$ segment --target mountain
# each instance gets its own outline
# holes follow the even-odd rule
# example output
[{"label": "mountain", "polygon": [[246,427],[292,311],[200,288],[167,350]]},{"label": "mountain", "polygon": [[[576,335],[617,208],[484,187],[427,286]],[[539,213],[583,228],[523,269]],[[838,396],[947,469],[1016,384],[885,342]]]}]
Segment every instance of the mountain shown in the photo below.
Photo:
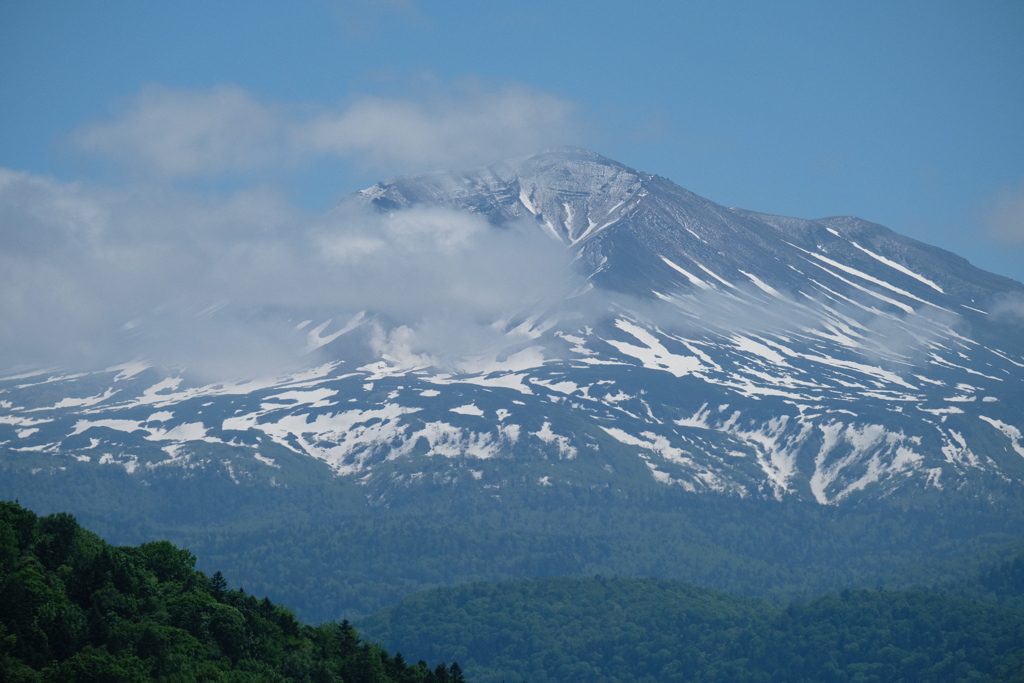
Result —
[{"label": "mountain", "polygon": [[[136,544],[163,537],[196,550],[209,571],[222,570],[314,621],[362,617],[421,589],[467,582],[601,574],[676,580],[781,602],[842,589],[944,585],[985,570],[1024,548],[1024,325],[1019,317],[1024,285],[975,268],[957,256],[856,218],[795,219],[730,209],[583,149],[557,149],[478,169],[387,180],[354,195],[324,219],[335,224],[366,215],[354,246],[404,250],[403,266],[420,268],[423,219],[456,243],[466,225],[506,251],[480,262],[452,261],[468,269],[502,268],[525,288],[510,310],[472,309],[470,327],[444,327],[458,315],[426,320],[453,351],[432,355],[415,347],[416,311],[403,319],[400,310],[273,310],[265,318],[285,322],[308,353],[306,365],[287,374],[222,381],[140,359],[97,370],[27,369],[0,377],[0,496],[46,512],[69,511],[114,543]],[[559,282],[542,269],[572,263],[564,288],[538,298],[538,283]],[[378,241],[364,225],[402,228]]]},{"label": "mountain", "polygon": [[581,149],[565,148],[477,169],[387,180],[359,193],[353,200],[388,214],[426,205],[479,214],[497,231],[525,223],[549,236],[550,249],[568,249],[586,286],[565,303],[529,308],[503,323],[507,342],[442,368],[386,357],[358,364],[339,350],[353,346],[370,311],[332,329],[327,312],[304,328],[321,353],[318,364],[288,376],[203,385],[182,371],[133,362],[94,373],[28,372],[0,379],[0,442],[5,460],[30,459],[39,474],[74,463],[120,468],[142,481],[157,472],[193,477],[216,470],[238,483],[254,477],[276,482],[285,463],[299,457],[324,462],[332,475],[356,481],[371,505],[397,505],[427,483],[456,486],[498,499],[508,487],[638,490],[661,488],[718,495],[814,501],[822,505],[951,490],[1018,486],[1024,477],[1024,325],[1003,311],[1024,297],[1022,284],[975,268],[961,258],[857,218],[794,219],[723,207],[654,176]]}]

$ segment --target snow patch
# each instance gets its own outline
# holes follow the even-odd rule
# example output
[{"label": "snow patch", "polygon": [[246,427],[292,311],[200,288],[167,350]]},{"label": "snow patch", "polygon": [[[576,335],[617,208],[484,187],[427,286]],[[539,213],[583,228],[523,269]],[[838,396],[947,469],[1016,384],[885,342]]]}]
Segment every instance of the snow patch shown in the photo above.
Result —
[{"label": "snow patch", "polygon": [[996,419],[985,416],[979,416],[980,419],[987,422],[1000,431],[1010,440],[1013,450],[1024,458],[1024,447],[1021,443],[1022,438],[1024,438],[1019,428]]},{"label": "snow patch", "polygon": [[256,460],[268,466],[280,469],[280,465],[277,465],[274,459],[264,456],[257,452],[253,456]]},{"label": "snow patch", "polygon": [[119,391],[109,387],[104,393],[86,398],[65,398],[49,408],[42,408],[34,410],[52,410],[75,407],[86,407],[95,405],[104,401],[110,398]]},{"label": "snow patch", "polygon": [[700,359],[696,356],[684,356],[671,353],[656,337],[646,330],[620,318],[615,324],[618,328],[630,334],[646,346],[637,346],[627,343],[614,340],[604,340],[621,352],[640,360],[646,368],[666,371],[678,377],[696,373],[705,369]]},{"label": "snow patch", "polygon": [[783,300],[787,300],[784,296],[772,287],[752,274],[741,270],[739,272],[746,276],[753,284],[766,293],[774,297]]},{"label": "snow patch", "polygon": [[712,288],[709,284],[692,274],[677,264],[662,255],[661,259],[669,266],[686,277],[690,283],[702,289],[706,290]]},{"label": "snow patch", "polygon": [[555,443],[558,448],[560,458],[569,459],[574,459],[577,455],[577,451],[576,447],[571,445],[570,438],[556,434],[552,431],[550,422],[545,421],[539,431],[529,433],[547,444]]},{"label": "snow patch", "polygon": [[464,405],[450,409],[450,412],[467,415],[482,417],[484,416],[484,411],[472,403]]},{"label": "snow patch", "polygon": [[886,265],[927,285],[940,293],[944,294],[944,290],[932,281],[902,265],[873,252],[852,241],[851,244],[873,258]]},{"label": "snow patch", "polygon": [[107,372],[119,371],[119,374],[114,379],[115,382],[129,379],[151,367],[149,363],[142,361],[135,361],[106,368]]}]

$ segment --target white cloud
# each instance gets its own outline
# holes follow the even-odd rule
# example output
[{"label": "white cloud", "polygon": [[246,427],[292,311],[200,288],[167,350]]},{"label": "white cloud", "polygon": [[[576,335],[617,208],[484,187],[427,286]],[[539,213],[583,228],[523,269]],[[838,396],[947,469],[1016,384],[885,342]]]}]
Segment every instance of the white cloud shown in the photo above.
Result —
[{"label": "white cloud", "polygon": [[416,353],[412,350],[418,343],[416,332],[407,326],[399,326],[389,331],[384,330],[380,325],[374,325],[371,345],[375,353],[382,359],[395,366],[409,369],[433,366],[439,361],[425,353]]},{"label": "white cloud", "polygon": [[403,99],[357,96],[344,106],[315,110],[298,106],[263,101],[238,86],[220,86],[207,91],[181,90],[152,85],[128,102],[114,120],[89,125],[76,132],[74,140],[80,150],[162,177],[199,177],[252,172],[282,166],[289,167],[321,157],[341,157],[364,168],[392,173],[488,163],[500,158],[531,153],[547,146],[576,142],[572,104],[556,96],[519,85],[490,88],[468,82],[452,89],[435,85],[421,99]]},{"label": "white cloud", "polygon": [[374,168],[445,167],[486,163],[497,159],[530,153],[545,147],[575,141],[571,104],[552,95],[513,84],[497,90],[470,87],[457,94],[436,94],[421,101],[414,101],[369,97],[358,100],[344,111],[323,113],[298,130],[299,138],[313,150],[356,158],[361,164]]},{"label": "white cloud", "polygon": [[1018,186],[1004,189],[992,197],[985,203],[984,212],[984,221],[987,234],[996,241],[1011,246],[1024,246],[1024,180]]},{"label": "white cloud", "polygon": [[284,107],[263,103],[238,86],[220,86],[206,92],[172,89],[151,84],[130,102],[115,121],[94,124],[79,131],[74,140],[84,152],[111,158],[119,162],[165,176],[197,176],[250,171],[283,161],[288,154],[286,129],[288,112]]},{"label": "white cloud", "polygon": [[89,242],[95,237],[106,219],[106,211],[101,203],[83,198],[75,184],[60,185],[31,174],[4,169],[0,170],[0,252],[10,255],[35,252],[80,242]]},{"label": "white cloud", "polygon": [[[251,188],[222,197],[190,194],[168,189],[110,189],[63,183],[23,173],[0,170],[0,357],[8,364],[108,364],[138,358],[221,376],[270,372],[306,362],[307,336],[293,328],[304,319],[345,321],[364,309],[377,316],[378,332],[365,348],[402,360],[454,358],[481,345],[510,342],[489,326],[525,308],[557,301],[575,285],[568,254],[536,229],[494,228],[479,216],[434,207],[384,214],[350,204],[325,215],[304,213],[267,188]],[[340,324],[323,330],[325,337],[340,328]]]}]

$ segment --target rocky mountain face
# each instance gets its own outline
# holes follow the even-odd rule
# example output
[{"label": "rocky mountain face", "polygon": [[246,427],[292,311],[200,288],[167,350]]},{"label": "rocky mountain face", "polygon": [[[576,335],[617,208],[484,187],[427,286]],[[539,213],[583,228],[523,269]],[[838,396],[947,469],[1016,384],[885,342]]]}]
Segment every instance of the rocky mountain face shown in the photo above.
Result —
[{"label": "rocky mountain face", "polygon": [[474,170],[387,180],[359,193],[355,200],[385,213],[433,205],[483,215],[495,231],[525,224],[550,236],[551,249],[569,249],[586,286],[564,304],[529,310],[504,324],[509,342],[443,368],[382,358],[357,363],[337,349],[356,343],[365,314],[332,328],[328,311],[302,329],[321,346],[318,363],[290,376],[210,384],[140,361],[92,373],[29,372],[0,378],[0,455],[30,463],[38,480],[69,464],[125,469],[132,477],[227,475],[238,486],[254,479],[283,482],[296,457],[322,464],[325,476],[350,478],[374,505],[395,505],[427,484],[462,487],[499,500],[505,488],[616,490],[676,489],[693,493],[815,501],[821,504],[1018,485],[1024,480],[1024,320],[1013,315],[1024,299],[1022,284],[978,269],[958,256],[853,217],[801,220],[720,206],[661,179],[581,149],[559,149]]}]

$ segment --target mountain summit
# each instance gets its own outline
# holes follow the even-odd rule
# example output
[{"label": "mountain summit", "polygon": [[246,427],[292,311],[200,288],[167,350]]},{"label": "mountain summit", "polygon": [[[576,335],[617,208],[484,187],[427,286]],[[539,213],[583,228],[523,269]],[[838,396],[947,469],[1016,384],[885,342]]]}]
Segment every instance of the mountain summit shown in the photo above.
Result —
[{"label": "mountain summit", "polygon": [[669,180],[637,171],[587,150],[564,148],[467,171],[450,171],[384,181],[357,194],[356,200],[387,214],[425,206],[477,214],[499,231],[512,223],[533,225],[551,238],[552,248],[570,249],[581,275],[589,280],[585,315],[572,305],[524,315],[507,326],[508,347],[466,358],[454,369],[384,357],[366,365],[330,355],[338,338],[359,326],[363,317],[320,341],[326,362],[288,377],[214,385],[191,382],[187,374],[130,364],[84,376],[23,375],[0,380],[0,438],[5,458],[37,458],[43,472],[58,462],[84,467],[122,467],[134,478],[225,472],[235,484],[280,477],[297,462],[322,465],[322,475],[353,479],[372,505],[404,505],[425,487],[451,487],[498,499],[509,489],[641,492],[656,489],[685,493],[814,501],[823,505],[947,490],[991,492],[994,485],[1018,487],[1024,479],[1024,329],[999,315],[1000,306],[1024,295],[1024,285],[973,267],[960,257],[856,218],[795,219],[724,207],[678,187]]}]

